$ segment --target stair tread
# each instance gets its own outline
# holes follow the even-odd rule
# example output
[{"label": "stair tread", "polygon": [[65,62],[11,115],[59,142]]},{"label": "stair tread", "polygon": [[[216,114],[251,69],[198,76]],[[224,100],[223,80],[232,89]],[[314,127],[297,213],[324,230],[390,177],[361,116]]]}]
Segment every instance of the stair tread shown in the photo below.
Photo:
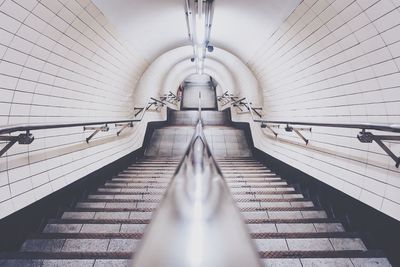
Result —
[{"label": "stair tread", "polygon": [[[29,266],[34,266],[78,264],[78,266],[126,266],[137,248],[153,213],[159,204],[168,186],[179,160],[167,160],[147,157],[127,168],[89,194],[86,199],[77,202],[75,207],[66,210],[60,218],[50,219],[42,232],[31,236],[27,239],[19,252],[7,253],[0,253],[0,266],[18,266],[18,260],[23,261]],[[379,263],[383,266],[390,266],[382,252],[377,250],[370,250],[365,246],[358,233],[346,231],[340,221],[329,218],[324,210],[315,206],[312,201],[298,192],[283,179],[259,162],[251,158],[226,158],[217,160],[220,164],[230,191],[240,211],[262,259],[266,266],[278,259],[281,264],[287,263],[291,266],[324,263],[351,264],[358,267],[371,262]]]},{"label": "stair tread", "polygon": [[[83,251],[79,252],[6,252],[0,253],[0,259],[129,259],[133,256],[133,252],[88,252]],[[359,250],[337,251],[328,250],[312,251],[306,251],[302,250],[296,251],[261,251],[259,253],[262,258],[384,258],[385,256],[381,250]]]}]

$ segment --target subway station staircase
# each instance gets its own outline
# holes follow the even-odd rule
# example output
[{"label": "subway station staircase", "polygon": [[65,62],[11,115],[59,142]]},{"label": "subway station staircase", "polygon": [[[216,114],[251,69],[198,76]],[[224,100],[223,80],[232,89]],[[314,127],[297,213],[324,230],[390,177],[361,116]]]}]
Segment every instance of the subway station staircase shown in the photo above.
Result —
[{"label": "subway station staircase", "polygon": [[[182,153],[181,146],[185,147],[192,132],[189,117],[180,114],[181,118],[173,118],[171,125],[157,130],[154,134],[145,156],[89,194],[84,201],[78,202],[73,209],[65,211],[61,217],[49,220],[42,232],[31,235],[24,243],[19,252],[1,253],[0,258],[0,266],[88,266],[92,267],[109,266],[129,266],[131,259],[138,247],[143,234],[164,194],[178,164]],[[211,125],[205,127],[207,137],[235,201],[242,214],[250,235],[254,241],[264,266],[392,266],[380,251],[368,249],[357,233],[347,232],[339,221],[327,217],[327,213],[294,189],[293,187],[262,163],[252,157],[246,141],[243,132],[226,124],[226,117],[220,125],[210,112]]]}]

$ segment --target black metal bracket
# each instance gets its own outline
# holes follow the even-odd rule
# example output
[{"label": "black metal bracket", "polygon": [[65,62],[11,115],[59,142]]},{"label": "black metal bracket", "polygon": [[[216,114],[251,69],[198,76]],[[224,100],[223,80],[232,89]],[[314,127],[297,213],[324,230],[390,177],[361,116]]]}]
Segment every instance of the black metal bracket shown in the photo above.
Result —
[{"label": "black metal bracket", "polygon": [[160,100],[163,101],[167,102],[171,104],[176,105],[180,100],[181,99],[174,94],[170,90],[168,94],[164,94],[164,96],[160,97]]},{"label": "black metal bracket", "polygon": [[32,143],[34,141],[34,137],[28,130],[26,133],[22,133],[17,136],[0,136],[0,141],[7,141],[8,143],[2,148],[0,152],[0,156],[1,156],[7,152],[15,143],[28,145]]},{"label": "black metal bracket", "polygon": [[137,117],[137,115],[138,115],[146,109],[144,108],[134,108],[134,112],[135,112],[134,116]]},{"label": "black metal bracket", "polygon": [[243,112],[242,106],[243,107],[245,107],[249,112],[253,112],[258,116],[261,118],[262,118],[262,114],[260,112],[262,109],[262,107],[251,107],[252,103],[248,103],[243,101],[247,99],[246,98],[242,98],[242,99],[237,100],[231,103],[231,105],[237,108],[242,112]]},{"label": "black metal bracket", "polygon": [[257,114],[261,119],[262,117],[262,115],[259,111],[263,110],[262,109],[262,107],[257,108],[251,107],[252,111]]},{"label": "black metal bracket", "polygon": [[109,127],[106,125],[102,125],[104,126],[94,127],[89,126],[89,127],[86,126],[82,129],[85,131],[89,130],[93,130],[94,131],[90,136],[86,138],[86,143],[90,143],[89,142],[97,133],[101,132],[105,132],[109,131]]},{"label": "black metal bracket", "polygon": [[119,136],[122,132],[122,131],[128,127],[133,127],[133,122],[129,122],[131,123],[121,124],[115,124],[116,127],[123,127],[117,132],[117,136]]},{"label": "black metal bracket", "polygon": [[[272,127],[264,123],[261,123],[261,128],[266,128],[270,130],[275,136],[276,138],[278,137],[278,133],[275,132],[272,128]],[[279,128],[279,124],[277,127]]]},{"label": "black metal bracket", "polygon": [[307,146],[309,142],[309,140],[303,136],[303,134],[299,131],[310,131],[311,133],[312,129],[313,128],[297,128],[287,125],[286,124],[285,131],[288,132],[292,132],[294,131],[306,144]]},{"label": "black metal bracket", "polygon": [[155,106],[155,110],[157,110],[157,111],[161,108],[167,105],[166,104],[166,103],[160,100],[156,99],[152,97],[150,98],[152,101],[153,102],[149,102],[147,108],[146,106],[146,111],[150,109],[153,106]]},{"label": "black metal bracket", "polygon": [[217,99],[220,103],[221,101],[221,105],[224,106],[226,105],[234,102],[237,101],[238,97],[234,96],[233,94],[229,94],[228,91],[227,91],[222,94],[222,95],[217,97]]},{"label": "black metal bracket", "polygon": [[364,128],[357,136],[358,140],[362,143],[372,143],[374,140],[386,153],[386,154],[390,156],[395,162],[396,169],[397,168],[399,168],[400,164],[400,157],[397,157],[390,149],[387,145],[382,142],[383,141],[400,141],[400,136],[380,135],[374,135],[374,134],[370,132],[366,132]]}]

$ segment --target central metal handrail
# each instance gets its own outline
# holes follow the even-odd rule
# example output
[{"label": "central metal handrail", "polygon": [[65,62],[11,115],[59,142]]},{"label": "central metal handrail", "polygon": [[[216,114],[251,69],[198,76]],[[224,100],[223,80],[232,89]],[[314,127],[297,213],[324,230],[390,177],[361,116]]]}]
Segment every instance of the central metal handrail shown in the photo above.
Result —
[{"label": "central metal handrail", "polygon": [[193,267],[202,266],[212,267],[221,266],[231,267],[238,266],[261,266],[258,253],[250,237],[241,215],[235,204],[221,171],[207,143],[203,130],[200,104],[199,107],[199,117],[194,134],[184,155],[168,187],[166,194],[147,229],[138,252],[134,256],[133,266]]}]

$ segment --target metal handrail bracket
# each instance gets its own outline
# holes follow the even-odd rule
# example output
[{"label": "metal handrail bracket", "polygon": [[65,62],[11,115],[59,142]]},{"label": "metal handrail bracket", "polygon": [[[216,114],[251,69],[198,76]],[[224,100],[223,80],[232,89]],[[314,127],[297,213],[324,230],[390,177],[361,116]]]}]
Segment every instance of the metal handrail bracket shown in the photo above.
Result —
[{"label": "metal handrail bracket", "polygon": [[[377,135],[371,132],[370,130],[396,133],[400,133],[400,124],[384,124],[362,123],[330,123],[310,122],[288,121],[268,120],[262,119],[261,113],[257,112],[258,108],[253,108],[251,103],[244,98],[236,101],[230,102],[231,107],[235,107],[242,111],[242,108],[238,107],[238,103],[246,106],[250,113],[252,121],[256,123],[260,123],[261,128],[266,128],[272,132],[277,138],[278,134],[272,129],[273,125],[286,125],[285,130],[288,132],[295,132],[307,145],[309,141],[300,131],[312,131],[312,127],[342,128],[347,129],[357,129],[362,131],[357,136],[358,140],[363,143],[370,143],[375,142],[382,148],[387,155],[395,161],[395,165],[398,169],[400,166],[400,156],[396,156],[394,153],[383,141],[400,141],[400,136],[396,135]],[[256,119],[253,113],[255,113],[261,118]],[[295,126],[306,126],[306,128],[294,127]]]},{"label": "metal handrail bracket", "polygon": [[[119,136],[123,130],[129,127],[133,127],[133,123],[142,121],[146,112],[153,106],[155,106],[157,111],[162,107],[166,107],[166,103],[160,100],[154,98],[150,98],[145,106],[141,108],[134,108],[134,115],[135,119],[119,120],[108,121],[90,122],[75,123],[53,124],[38,124],[14,126],[8,127],[0,128],[0,141],[4,141],[8,143],[0,150],[0,156],[4,155],[15,143],[29,145],[34,141],[34,137],[31,131],[51,129],[69,128],[78,127],[83,127],[83,131],[91,130],[95,131],[86,139],[87,144],[97,133],[101,132],[106,132],[110,129],[107,125],[111,124],[115,124],[117,126],[124,126],[117,132],[117,136]],[[18,135],[10,135],[17,132],[25,132]],[[138,118],[135,118],[140,114],[142,115]]]}]

